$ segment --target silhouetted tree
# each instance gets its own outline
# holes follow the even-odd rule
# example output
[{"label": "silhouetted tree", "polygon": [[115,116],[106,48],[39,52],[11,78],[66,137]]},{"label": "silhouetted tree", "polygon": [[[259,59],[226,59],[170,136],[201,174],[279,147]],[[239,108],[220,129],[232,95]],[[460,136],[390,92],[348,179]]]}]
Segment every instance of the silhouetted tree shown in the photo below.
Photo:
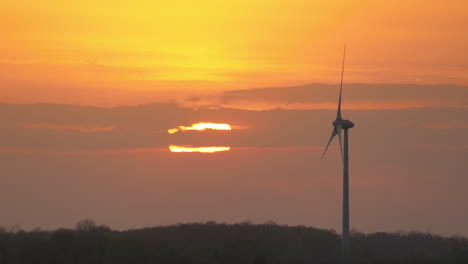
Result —
[{"label": "silhouetted tree", "polygon": [[76,225],[76,230],[80,231],[89,232],[97,229],[98,227],[95,222],[91,219],[80,220]]},{"label": "silhouetted tree", "polygon": [[2,261],[2,264],[6,264],[8,263],[7,258],[7,242],[9,234],[8,235],[7,231],[5,227],[0,227],[0,252],[1,256],[0,260]]},{"label": "silhouetted tree", "polygon": [[[334,230],[323,230],[301,226],[282,226],[269,222],[259,225],[241,223],[229,225],[216,223],[212,221],[207,223],[184,224],[124,231],[113,231],[105,225],[98,225],[90,219],[78,222],[75,229],[60,229],[53,231],[45,231],[38,229],[29,232],[0,228],[0,264],[119,264],[133,263],[191,264],[301,264],[309,263],[328,264],[339,264],[340,246],[340,237]],[[426,263],[445,263],[464,264],[468,263],[468,240],[463,237],[443,237],[419,232],[399,233],[379,233],[367,234],[352,231],[351,238],[353,264],[389,263],[393,264]]]}]

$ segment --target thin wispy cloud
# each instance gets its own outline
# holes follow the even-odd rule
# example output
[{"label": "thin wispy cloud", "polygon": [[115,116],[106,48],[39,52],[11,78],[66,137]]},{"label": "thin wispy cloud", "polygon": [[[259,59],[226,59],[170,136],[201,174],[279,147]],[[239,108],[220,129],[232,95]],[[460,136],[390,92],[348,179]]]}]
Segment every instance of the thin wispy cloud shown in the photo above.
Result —
[{"label": "thin wispy cloud", "polygon": [[468,122],[426,122],[419,124],[423,127],[428,128],[440,129],[444,130],[451,129],[455,129],[468,128]]},{"label": "thin wispy cloud", "polygon": [[[359,110],[398,109],[423,108],[438,108],[442,107],[459,108],[468,108],[468,97],[466,94],[468,87],[448,85],[423,85],[401,84],[360,84],[352,83],[350,84],[345,84],[346,90],[344,97],[347,99],[343,105],[346,109]],[[337,85],[325,84],[312,84],[303,86],[259,88],[240,90],[234,90],[223,92],[218,98],[218,103],[223,106],[236,108],[256,110],[280,108],[283,109],[334,109],[336,104],[337,92]]]},{"label": "thin wispy cloud", "polygon": [[75,131],[85,133],[95,133],[108,132],[113,130],[117,128],[116,126],[105,126],[107,127],[99,126],[88,126],[70,125],[48,124],[27,123],[29,124],[23,124],[22,126],[23,128],[32,129],[45,129],[49,130],[66,131]]}]

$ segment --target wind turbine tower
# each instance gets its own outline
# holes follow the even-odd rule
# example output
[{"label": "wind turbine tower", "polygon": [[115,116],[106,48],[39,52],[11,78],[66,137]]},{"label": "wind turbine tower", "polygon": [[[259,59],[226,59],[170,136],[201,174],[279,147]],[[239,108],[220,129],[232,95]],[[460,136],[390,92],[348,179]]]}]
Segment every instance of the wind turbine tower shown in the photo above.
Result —
[{"label": "wind turbine tower", "polygon": [[[349,229],[349,165],[348,142],[348,130],[353,127],[354,127],[354,123],[348,120],[342,119],[341,110],[343,79],[346,50],[346,46],[345,45],[343,55],[343,62],[342,67],[341,80],[339,97],[337,115],[336,120],[332,124],[334,128],[333,129],[331,136],[325,149],[323,153],[322,160],[331,142],[335,136],[338,136],[343,164],[343,197],[342,220],[342,239],[341,260],[342,264],[350,264],[350,252]],[[341,130],[345,131],[344,132],[344,149],[343,146],[341,136]]]}]

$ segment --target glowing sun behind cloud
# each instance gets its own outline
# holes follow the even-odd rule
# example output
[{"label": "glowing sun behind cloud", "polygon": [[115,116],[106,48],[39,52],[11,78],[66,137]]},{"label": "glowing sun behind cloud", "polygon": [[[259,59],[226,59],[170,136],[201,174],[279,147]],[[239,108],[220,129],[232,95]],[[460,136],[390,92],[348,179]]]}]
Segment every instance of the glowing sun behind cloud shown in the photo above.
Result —
[{"label": "glowing sun behind cloud", "polygon": [[[232,130],[231,125],[222,123],[199,122],[201,123],[196,123],[189,126],[178,126],[178,128],[172,128],[167,131],[170,134],[174,134],[180,131],[204,131],[208,129],[213,130],[221,130],[228,131]],[[230,151],[230,146],[208,146],[198,147],[186,146],[170,145],[169,148],[171,152],[180,153],[191,153],[195,152],[202,153],[210,153],[226,151]]]},{"label": "glowing sun behind cloud", "polygon": [[195,130],[198,131],[203,131],[207,129],[218,130],[232,130],[231,126],[229,124],[225,124],[209,123],[200,122],[200,123],[193,124],[189,127],[183,126],[179,126],[178,128],[174,128],[168,129],[168,133],[171,134],[178,133],[176,132],[183,131]]},{"label": "glowing sun behind cloud", "polygon": [[182,153],[180,152],[191,153],[195,152],[202,153],[212,153],[216,152],[229,151],[231,147],[227,146],[219,146],[201,147],[181,146],[174,145],[170,145],[169,148],[171,152]]}]

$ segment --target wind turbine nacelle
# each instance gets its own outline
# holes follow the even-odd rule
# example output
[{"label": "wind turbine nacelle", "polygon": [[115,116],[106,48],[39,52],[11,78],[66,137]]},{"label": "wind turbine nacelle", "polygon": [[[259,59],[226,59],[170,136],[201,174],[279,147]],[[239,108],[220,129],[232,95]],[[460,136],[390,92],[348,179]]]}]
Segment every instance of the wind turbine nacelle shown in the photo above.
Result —
[{"label": "wind turbine nacelle", "polygon": [[348,120],[337,119],[333,122],[333,126],[336,127],[341,125],[341,128],[344,129],[348,129],[354,127],[354,123]]}]

